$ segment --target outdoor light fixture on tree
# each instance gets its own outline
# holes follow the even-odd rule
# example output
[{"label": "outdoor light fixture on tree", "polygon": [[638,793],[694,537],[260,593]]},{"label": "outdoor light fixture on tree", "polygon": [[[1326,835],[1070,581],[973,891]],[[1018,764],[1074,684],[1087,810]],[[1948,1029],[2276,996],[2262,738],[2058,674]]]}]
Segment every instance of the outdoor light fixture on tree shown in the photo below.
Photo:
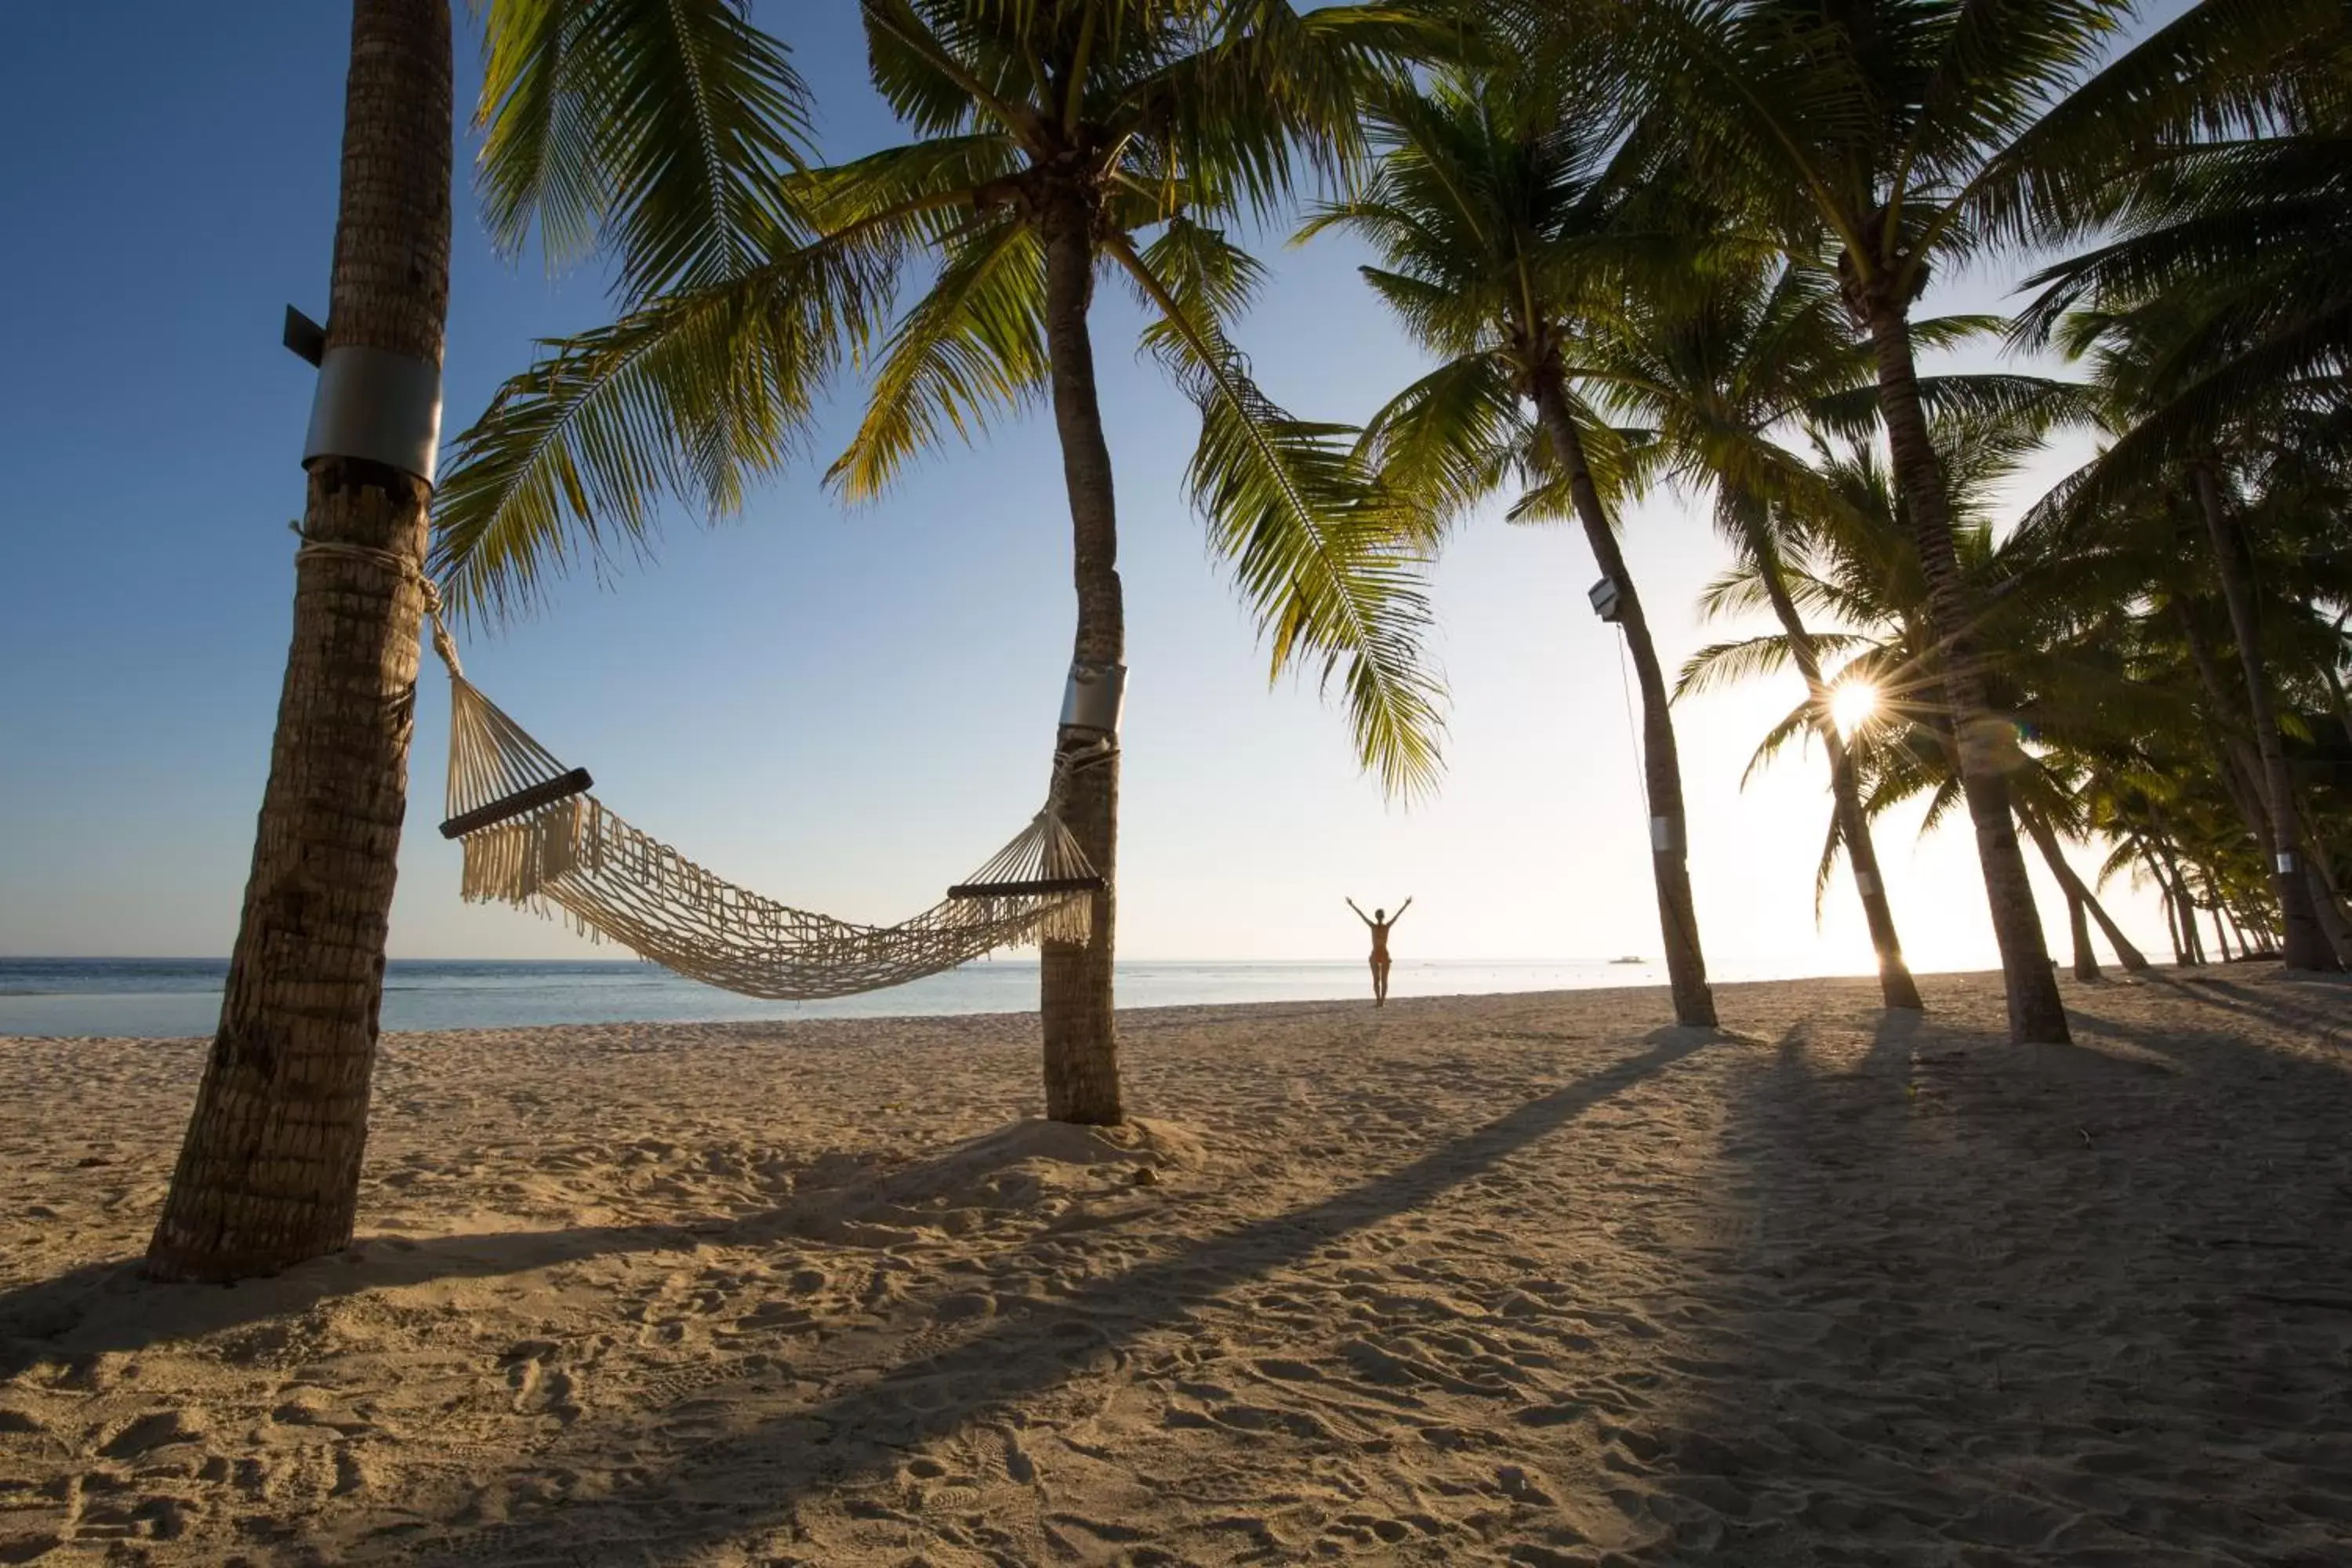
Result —
[{"label": "outdoor light fixture on tree", "polygon": [[1589,592],[1589,597],[1594,612],[1603,622],[1616,624],[1622,620],[1620,589],[1612,578],[1604,576]]}]

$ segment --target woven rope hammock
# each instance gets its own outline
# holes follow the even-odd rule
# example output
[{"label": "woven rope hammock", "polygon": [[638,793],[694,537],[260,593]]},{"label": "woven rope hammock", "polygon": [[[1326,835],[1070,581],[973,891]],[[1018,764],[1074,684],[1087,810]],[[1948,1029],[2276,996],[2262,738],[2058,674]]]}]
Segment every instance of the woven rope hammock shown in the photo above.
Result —
[{"label": "woven rope hammock", "polygon": [[[1055,809],[1070,763],[1059,763],[1046,809],[939,904],[899,925],[865,926],[782,904],[728,882],[619,818],[588,793],[593,781],[584,769],[568,769],[467,679],[436,614],[432,639],[452,679],[452,726],[445,835],[464,845],[462,895],[468,901],[507,903],[560,916],[592,939],[610,941],[682,975],[743,994],[782,1001],[834,997],[887,988],[949,970],[997,950],[1051,940],[1086,942],[1091,932],[1093,895],[1103,884]],[[1116,743],[1106,732],[1091,758],[1107,757]]]}]

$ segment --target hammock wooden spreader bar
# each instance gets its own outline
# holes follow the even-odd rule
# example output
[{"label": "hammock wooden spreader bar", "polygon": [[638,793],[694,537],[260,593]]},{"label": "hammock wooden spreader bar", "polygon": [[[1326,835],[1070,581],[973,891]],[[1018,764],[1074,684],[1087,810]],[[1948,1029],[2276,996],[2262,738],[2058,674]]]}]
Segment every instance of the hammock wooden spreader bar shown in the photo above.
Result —
[{"label": "hammock wooden spreader bar", "polygon": [[880,989],[951,969],[996,950],[1050,941],[1089,941],[1094,895],[1104,884],[1049,803],[1026,827],[934,907],[896,926],[861,925],[774,901],[728,882],[615,816],[592,795],[587,773],[563,764],[465,679],[446,634],[436,625],[435,643],[452,676],[452,731],[445,834],[464,846],[462,896],[471,902],[503,902],[560,916],[593,939],[610,941],[683,975],[747,995],[782,1000],[818,999]]},{"label": "hammock wooden spreader bar", "polygon": [[444,822],[439,828],[443,837],[456,839],[481,828],[535,811],[541,807],[592,789],[593,778],[585,768],[576,768],[559,777],[534,784]]},{"label": "hammock wooden spreader bar", "polygon": [[1016,895],[1034,895],[1099,890],[1104,885],[1104,879],[1097,876],[1054,879],[1034,879],[1017,881],[958,884],[948,889],[948,896],[951,900]]}]

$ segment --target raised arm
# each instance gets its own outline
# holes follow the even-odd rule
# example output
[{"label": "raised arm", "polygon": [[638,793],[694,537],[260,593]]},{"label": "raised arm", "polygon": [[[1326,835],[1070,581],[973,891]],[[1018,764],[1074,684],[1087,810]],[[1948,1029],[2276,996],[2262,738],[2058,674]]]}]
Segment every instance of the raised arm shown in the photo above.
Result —
[{"label": "raised arm", "polygon": [[1351,897],[1345,900],[1349,909],[1358,915],[1360,920],[1368,926],[1374,924],[1354,902]]},{"label": "raised arm", "polygon": [[1412,898],[1410,895],[1389,919],[1391,925],[1401,919],[1405,911],[1409,909],[1412,901]]}]

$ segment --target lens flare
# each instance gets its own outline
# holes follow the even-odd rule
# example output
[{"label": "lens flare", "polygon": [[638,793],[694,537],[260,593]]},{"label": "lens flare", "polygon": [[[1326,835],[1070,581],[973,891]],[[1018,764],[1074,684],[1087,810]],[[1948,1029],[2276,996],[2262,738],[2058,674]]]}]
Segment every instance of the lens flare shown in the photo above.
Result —
[{"label": "lens flare", "polygon": [[1831,716],[1841,735],[1849,737],[1870,720],[1878,710],[1881,697],[1875,686],[1859,679],[1838,682],[1832,690]]}]

